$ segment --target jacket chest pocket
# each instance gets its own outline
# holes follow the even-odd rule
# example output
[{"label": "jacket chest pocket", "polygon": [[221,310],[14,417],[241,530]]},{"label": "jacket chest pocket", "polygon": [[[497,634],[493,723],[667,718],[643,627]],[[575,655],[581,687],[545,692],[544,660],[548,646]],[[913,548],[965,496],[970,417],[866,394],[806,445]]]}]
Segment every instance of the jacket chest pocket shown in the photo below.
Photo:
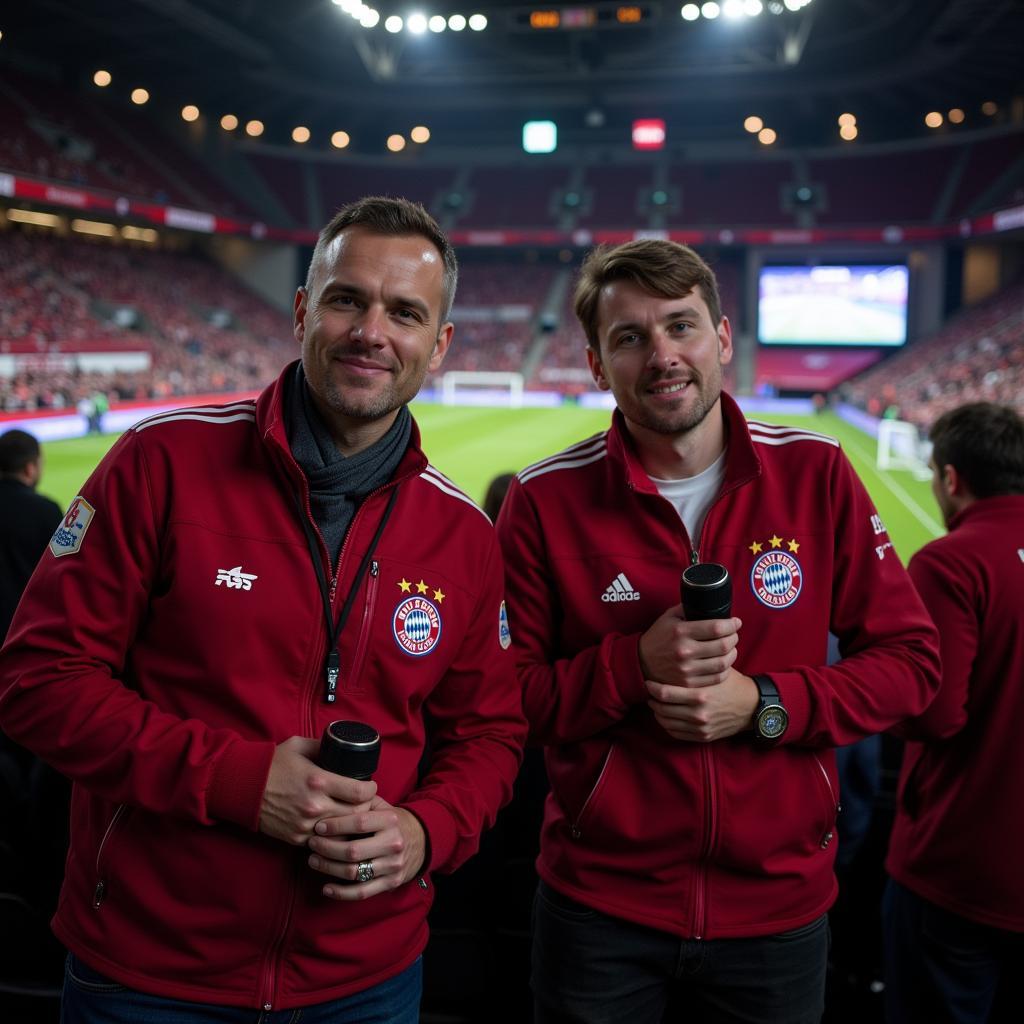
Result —
[{"label": "jacket chest pocket", "polygon": [[359,623],[357,639],[350,672],[342,672],[342,688],[345,692],[360,693],[365,690],[363,672],[367,650],[370,646],[372,629],[378,597],[380,578],[380,563],[373,559],[369,568],[364,600]]}]

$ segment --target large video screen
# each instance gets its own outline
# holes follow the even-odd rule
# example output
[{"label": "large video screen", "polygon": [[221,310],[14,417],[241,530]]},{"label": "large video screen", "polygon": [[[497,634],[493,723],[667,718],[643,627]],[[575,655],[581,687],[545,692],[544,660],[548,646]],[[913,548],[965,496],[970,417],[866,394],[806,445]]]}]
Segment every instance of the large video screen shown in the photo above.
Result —
[{"label": "large video screen", "polygon": [[899,346],[905,344],[907,333],[908,268],[904,265],[840,265],[790,266],[768,265],[761,268],[759,284],[758,320],[758,340],[764,345]]}]

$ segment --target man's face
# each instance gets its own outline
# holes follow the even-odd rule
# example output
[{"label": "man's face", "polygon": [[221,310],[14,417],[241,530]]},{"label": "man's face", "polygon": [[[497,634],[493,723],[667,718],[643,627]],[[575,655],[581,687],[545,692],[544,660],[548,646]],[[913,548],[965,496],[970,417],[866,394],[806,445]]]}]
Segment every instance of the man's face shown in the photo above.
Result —
[{"label": "man's face", "polygon": [[440,323],[443,295],[443,262],[437,248],[423,236],[383,236],[357,226],[342,231],[327,248],[315,270],[308,290],[300,288],[295,298],[294,334],[301,346],[304,372],[315,404],[329,425],[341,431],[382,421],[388,427],[396,410],[417,395],[427,372],[439,368],[452,338],[453,325]]},{"label": "man's face", "polygon": [[629,280],[617,280],[603,287],[598,302],[598,353],[588,346],[588,361],[598,388],[611,391],[620,410],[629,422],[661,434],[683,434],[700,425],[718,401],[722,383],[722,367],[732,359],[731,329],[726,318],[714,325],[699,286],[683,297],[668,299],[652,295]]}]

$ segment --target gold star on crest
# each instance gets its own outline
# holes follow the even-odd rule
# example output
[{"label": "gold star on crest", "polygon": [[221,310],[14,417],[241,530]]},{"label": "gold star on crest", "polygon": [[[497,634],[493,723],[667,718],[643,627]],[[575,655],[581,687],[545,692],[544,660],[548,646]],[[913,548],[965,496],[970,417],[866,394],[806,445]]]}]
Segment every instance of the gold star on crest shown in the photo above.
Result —
[{"label": "gold star on crest", "polygon": [[443,601],[446,595],[439,589],[434,589],[433,592],[434,599],[439,603],[443,603]]},{"label": "gold star on crest", "polygon": [[401,579],[397,584],[403,593],[411,593],[411,589],[412,585],[410,581],[406,580],[403,575],[402,581]]},{"label": "gold star on crest", "polygon": [[799,551],[800,544],[794,540],[796,539],[791,539],[788,543],[789,552],[796,553]]},{"label": "gold star on crest", "polygon": [[756,555],[762,551],[762,543],[755,541],[748,547],[751,553]]},{"label": "gold star on crest", "polygon": [[425,594],[429,589],[425,582],[421,579],[416,585],[417,592],[420,594]]},{"label": "gold star on crest", "polygon": [[777,549],[781,547],[782,542],[782,538],[778,537],[777,535],[773,535],[769,541],[772,549]]}]

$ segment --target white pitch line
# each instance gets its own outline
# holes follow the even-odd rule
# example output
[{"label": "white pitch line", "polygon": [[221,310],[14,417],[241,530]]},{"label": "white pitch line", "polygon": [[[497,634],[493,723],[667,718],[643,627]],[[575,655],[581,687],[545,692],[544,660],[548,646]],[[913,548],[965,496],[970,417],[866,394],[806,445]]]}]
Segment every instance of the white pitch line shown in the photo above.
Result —
[{"label": "white pitch line", "polygon": [[883,474],[874,467],[874,459],[870,452],[855,444],[847,442],[846,447],[852,448],[865,463],[874,470],[881,483],[889,489],[907,508],[914,517],[935,537],[941,536],[945,532],[945,528],[926,512],[920,506],[906,491],[887,474]]}]

